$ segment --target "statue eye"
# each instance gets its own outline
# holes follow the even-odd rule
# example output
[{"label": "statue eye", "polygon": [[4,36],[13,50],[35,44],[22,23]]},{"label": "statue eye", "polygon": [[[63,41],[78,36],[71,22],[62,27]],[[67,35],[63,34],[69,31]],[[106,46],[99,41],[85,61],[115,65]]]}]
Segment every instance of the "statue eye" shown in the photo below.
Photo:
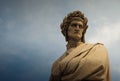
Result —
[{"label": "statue eye", "polygon": [[78,25],[76,24],[71,24],[72,27],[76,27]]},{"label": "statue eye", "polygon": [[80,24],[74,23],[70,25],[72,26],[70,27],[79,27],[80,29],[84,27]]},{"label": "statue eye", "polygon": [[79,25],[79,28],[83,28],[83,26],[81,25]]}]

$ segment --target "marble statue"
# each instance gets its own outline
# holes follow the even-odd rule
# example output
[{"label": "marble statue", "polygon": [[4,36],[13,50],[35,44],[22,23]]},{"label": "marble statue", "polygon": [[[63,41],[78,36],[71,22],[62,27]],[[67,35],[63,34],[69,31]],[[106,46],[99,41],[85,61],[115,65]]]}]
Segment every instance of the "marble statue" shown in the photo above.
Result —
[{"label": "marble statue", "polygon": [[63,21],[60,26],[61,27],[61,31],[64,36],[67,43],[66,48],[67,46],[67,50],[56,60],[53,64],[49,81],[110,81],[110,68],[109,64],[108,53],[106,48],[103,44],[99,43],[92,44],[88,43],[85,42],[85,34],[88,27],[87,23],[88,21],[88,20],[84,15],[82,12],[77,10],[70,13],[63,19]]}]

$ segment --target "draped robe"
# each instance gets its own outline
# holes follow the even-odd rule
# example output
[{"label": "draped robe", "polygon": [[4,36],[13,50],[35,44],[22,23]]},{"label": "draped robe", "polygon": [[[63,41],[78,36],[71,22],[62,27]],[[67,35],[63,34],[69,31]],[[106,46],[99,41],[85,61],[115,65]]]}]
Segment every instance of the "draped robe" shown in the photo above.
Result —
[{"label": "draped robe", "polygon": [[83,43],[85,44],[80,45],[73,49],[68,50],[58,59],[54,62],[52,67],[51,74],[49,81],[110,81],[110,77],[109,64],[108,54],[106,49],[103,44],[98,43],[94,44],[89,44]]}]

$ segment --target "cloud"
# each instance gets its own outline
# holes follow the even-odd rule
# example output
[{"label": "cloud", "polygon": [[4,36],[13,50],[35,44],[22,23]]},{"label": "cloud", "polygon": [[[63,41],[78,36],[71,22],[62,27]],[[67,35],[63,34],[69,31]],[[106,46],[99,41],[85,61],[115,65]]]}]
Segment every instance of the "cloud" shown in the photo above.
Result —
[{"label": "cloud", "polygon": [[[35,1],[29,0],[25,0],[27,1],[19,1],[21,2],[15,1],[7,2],[7,4],[0,8],[4,8],[0,10],[3,14],[0,19],[0,23],[1,27],[0,26],[1,31],[0,36],[2,36],[1,40],[0,41],[1,47],[0,45],[1,51],[1,61],[4,65],[2,66],[6,73],[6,75],[12,75],[7,72],[10,71],[11,73],[15,72],[16,74],[12,74],[15,79],[14,75],[18,76],[18,78],[17,79],[22,77],[22,81],[27,81],[27,79],[36,79],[34,78],[40,79],[42,78],[46,80],[51,66],[53,61],[54,60],[60,56],[63,52],[65,47],[65,43],[64,38],[60,32],[59,24],[60,24],[64,16],[71,11],[76,10],[80,10],[84,11],[87,17],[93,21],[92,24],[94,27],[91,28],[92,32],[90,31],[91,32],[88,38],[89,41],[94,42],[102,42],[108,45],[112,44],[111,45],[112,49],[110,49],[111,53],[112,67],[112,71],[114,71],[113,77],[117,74],[120,75],[117,71],[120,72],[120,67],[114,67],[119,64],[114,65],[117,61],[113,59],[115,59],[119,57],[118,48],[120,47],[113,47],[113,43],[119,41],[120,37],[119,22],[116,22],[112,19],[115,17],[115,20],[118,19],[119,12],[117,8],[120,6],[115,3],[113,4],[118,6],[112,6],[112,11],[111,8],[111,4],[110,6],[111,1],[109,4],[107,4],[101,0],[99,4],[98,5],[96,1],[92,0],[88,2],[89,1],[76,0],[78,1],[59,1],[59,2],[54,0],[49,2],[50,1],[42,0],[44,1],[39,0]],[[112,22],[113,23],[108,22],[108,18],[102,17],[100,15],[105,16],[106,13],[106,17],[110,16],[110,19],[115,22]],[[21,72],[20,76],[17,71],[13,69],[16,69]],[[109,9],[105,10],[104,7],[105,6],[109,7]],[[4,67],[8,67],[10,69],[5,69]],[[116,16],[113,16],[114,13]],[[99,20],[94,20],[94,19],[98,19]],[[117,55],[115,54],[117,51]],[[9,80],[8,76],[6,76]],[[45,63],[42,65],[40,64]],[[11,63],[8,62],[11,61]]]},{"label": "cloud", "polygon": [[88,41],[91,42],[101,42],[108,45],[112,44],[118,41],[119,39],[120,41],[120,29],[119,25],[120,27],[120,22],[114,22],[116,23],[104,24],[97,28],[96,29],[92,36],[90,37],[89,37]]},{"label": "cloud", "polygon": [[0,19],[0,24],[4,23],[3,22],[3,19],[1,17]]},{"label": "cloud", "polygon": [[113,67],[112,71],[113,70],[115,72],[120,74],[120,65],[117,65],[117,67]]}]

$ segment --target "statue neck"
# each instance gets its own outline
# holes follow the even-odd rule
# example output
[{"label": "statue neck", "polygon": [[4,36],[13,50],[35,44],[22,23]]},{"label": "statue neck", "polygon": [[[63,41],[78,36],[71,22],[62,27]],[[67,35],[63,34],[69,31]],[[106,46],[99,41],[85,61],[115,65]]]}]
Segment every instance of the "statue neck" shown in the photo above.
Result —
[{"label": "statue neck", "polygon": [[74,48],[80,45],[81,44],[83,44],[83,42],[75,40],[68,40],[68,44],[65,46],[67,46],[67,50],[71,48]]}]

